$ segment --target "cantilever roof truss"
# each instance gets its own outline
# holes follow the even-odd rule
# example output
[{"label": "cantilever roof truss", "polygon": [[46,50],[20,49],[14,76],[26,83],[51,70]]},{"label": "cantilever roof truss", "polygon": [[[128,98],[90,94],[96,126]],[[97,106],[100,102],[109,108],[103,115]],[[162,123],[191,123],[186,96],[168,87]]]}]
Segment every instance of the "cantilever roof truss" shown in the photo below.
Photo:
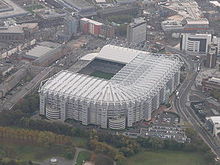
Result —
[{"label": "cantilever roof truss", "polygon": [[[109,80],[106,80],[76,73],[73,73],[69,71],[62,71],[50,78],[40,89],[40,91],[48,93],[56,93],[60,95],[65,97],[78,99],[82,98],[96,102],[106,102],[111,103],[122,102],[126,102],[130,100],[137,100],[142,99],[147,97],[150,98],[164,86],[167,82],[180,68],[182,64],[179,59],[172,56],[160,55],[156,54],[152,54],[148,52],[139,52],[138,55],[121,69],[118,73]],[[117,49],[117,47],[113,47],[113,49]]]}]

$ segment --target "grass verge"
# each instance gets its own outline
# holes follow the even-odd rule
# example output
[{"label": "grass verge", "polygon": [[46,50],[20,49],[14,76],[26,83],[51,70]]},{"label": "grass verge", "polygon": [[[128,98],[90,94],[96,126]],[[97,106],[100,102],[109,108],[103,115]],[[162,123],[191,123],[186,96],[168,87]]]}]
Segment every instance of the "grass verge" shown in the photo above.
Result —
[{"label": "grass verge", "polygon": [[127,160],[123,162],[123,165],[178,165],[207,165],[207,163],[204,159],[203,156],[197,153],[178,152],[170,151],[165,151],[157,152],[145,151],[147,152],[143,152],[136,155],[127,159]]},{"label": "grass verge", "polygon": [[77,158],[76,165],[82,165],[84,161],[86,161],[90,160],[91,154],[90,152],[85,151],[81,151],[78,156]]}]

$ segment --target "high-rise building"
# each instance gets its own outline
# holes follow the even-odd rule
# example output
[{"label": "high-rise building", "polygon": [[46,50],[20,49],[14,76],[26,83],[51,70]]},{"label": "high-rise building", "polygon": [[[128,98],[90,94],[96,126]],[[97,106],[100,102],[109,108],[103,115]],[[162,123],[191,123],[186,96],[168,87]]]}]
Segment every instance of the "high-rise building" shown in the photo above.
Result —
[{"label": "high-rise building", "polygon": [[217,56],[220,56],[220,37],[219,36],[217,37],[218,36],[213,36],[213,43],[216,44],[217,48]]},{"label": "high-rise building", "polygon": [[210,68],[214,68],[216,66],[217,56],[217,45],[211,44],[213,45],[209,45],[209,49],[207,54],[206,63],[206,67]]},{"label": "high-rise building", "polygon": [[127,26],[127,41],[131,43],[137,43],[137,44],[145,41],[146,39],[146,34],[147,24],[144,18],[140,17],[142,18],[138,18],[134,19],[134,21]]},{"label": "high-rise building", "polygon": [[208,45],[211,44],[212,39],[212,35],[210,34],[195,34],[183,33],[181,37],[180,48],[180,50],[192,52],[199,53],[207,53],[208,51]]},{"label": "high-rise building", "polygon": [[79,27],[79,22],[77,18],[70,16],[66,17],[64,19],[64,33],[67,35],[71,36],[77,33],[78,25]]}]

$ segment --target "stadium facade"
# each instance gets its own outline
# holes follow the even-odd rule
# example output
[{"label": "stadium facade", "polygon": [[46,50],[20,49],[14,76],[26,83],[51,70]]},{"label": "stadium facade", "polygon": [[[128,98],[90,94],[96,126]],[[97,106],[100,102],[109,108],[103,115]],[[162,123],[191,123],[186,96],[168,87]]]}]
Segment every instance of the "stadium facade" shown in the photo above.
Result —
[{"label": "stadium facade", "polygon": [[47,80],[45,84],[41,85],[39,90],[40,96],[40,113],[50,119],[56,119],[65,120],[70,118],[82,122],[83,125],[87,125],[91,124],[98,125],[102,128],[119,129],[123,129],[127,127],[131,127],[134,123],[144,119],[149,120],[151,119],[151,114],[154,110],[159,108],[159,105],[165,102],[170,94],[176,89],[180,82],[180,68],[182,64],[177,57],[173,55],[171,56],[156,54],[110,45],[105,45],[95,59],[105,60],[107,62],[121,63],[124,67],[119,71],[109,80],[102,79],[83,74],[76,73],[64,70],[55,75]]}]

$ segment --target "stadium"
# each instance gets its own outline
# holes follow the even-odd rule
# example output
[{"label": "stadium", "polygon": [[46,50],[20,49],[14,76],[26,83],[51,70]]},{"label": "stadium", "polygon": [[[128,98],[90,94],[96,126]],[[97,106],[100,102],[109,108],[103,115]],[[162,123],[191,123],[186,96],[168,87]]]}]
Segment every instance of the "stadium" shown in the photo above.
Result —
[{"label": "stadium", "polygon": [[91,124],[100,126],[101,128],[120,129],[124,129],[127,127],[132,127],[134,123],[144,119],[149,121],[151,118],[151,113],[155,110],[159,108],[160,104],[165,103],[170,95],[180,83],[180,68],[182,64],[176,56],[172,55],[169,56],[165,55],[155,54],[147,52],[126,48],[110,45],[106,45],[96,55],[91,62],[77,73],[65,70],[61,71],[49,79],[41,85],[39,90],[40,98],[40,113],[50,119],[56,119],[65,121],[67,119],[74,119],[82,122],[83,125],[87,125]]}]

